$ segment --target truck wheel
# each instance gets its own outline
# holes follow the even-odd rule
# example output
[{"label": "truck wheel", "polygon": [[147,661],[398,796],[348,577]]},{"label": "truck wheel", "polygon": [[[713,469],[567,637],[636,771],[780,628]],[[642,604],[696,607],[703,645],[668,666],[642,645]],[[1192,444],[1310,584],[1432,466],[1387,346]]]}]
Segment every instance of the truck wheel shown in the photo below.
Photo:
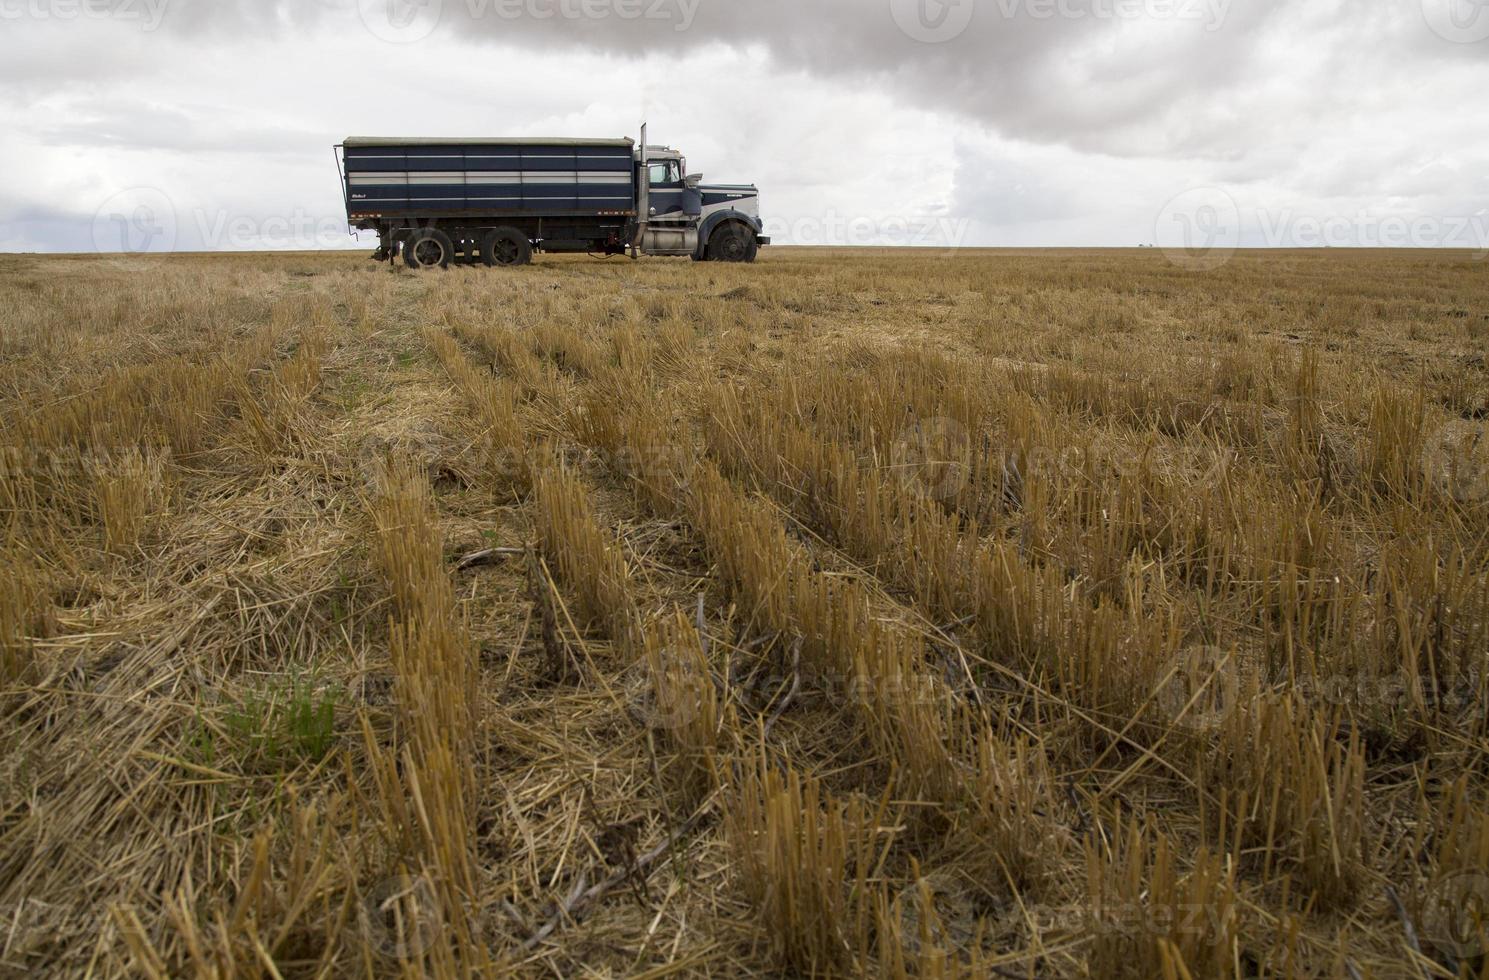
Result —
[{"label": "truck wheel", "polygon": [[480,251],[482,259],[487,266],[513,266],[530,264],[532,256],[531,242],[518,230],[504,226],[493,231],[483,239]]},{"label": "truck wheel", "polygon": [[455,250],[453,242],[447,234],[438,229],[426,229],[414,233],[403,247],[404,262],[410,269],[448,268],[453,260]]},{"label": "truck wheel", "polygon": [[708,252],[710,260],[722,262],[754,262],[758,250],[752,234],[740,224],[732,223],[718,229],[709,241]]}]

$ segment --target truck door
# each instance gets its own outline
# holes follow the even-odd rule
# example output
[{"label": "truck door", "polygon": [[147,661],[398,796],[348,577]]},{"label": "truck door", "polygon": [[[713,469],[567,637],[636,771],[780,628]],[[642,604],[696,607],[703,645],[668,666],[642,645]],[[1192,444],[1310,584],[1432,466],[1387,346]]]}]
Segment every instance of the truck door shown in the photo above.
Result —
[{"label": "truck door", "polygon": [[650,187],[650,209],[654,218],[679,217],[684,214],[684,198],[686,191],[677,161],[654,161],[648,165],[648,174]]}]

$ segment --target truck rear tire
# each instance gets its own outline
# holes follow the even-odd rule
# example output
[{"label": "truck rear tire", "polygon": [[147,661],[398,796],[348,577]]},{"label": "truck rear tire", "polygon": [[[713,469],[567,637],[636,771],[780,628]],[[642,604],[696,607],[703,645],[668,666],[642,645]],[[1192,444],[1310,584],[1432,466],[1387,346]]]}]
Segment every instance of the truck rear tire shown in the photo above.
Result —
[{"label": "truck rear tire", "polygon": [[758,252],[753,233],[742,225],[737,223],[729,223],[718,229],[710,239],[708,246],[708,256],[711,261],[726,262],[754,262]]},{"label": "truck rear tire", "polygon": [[424,229],[414,233],[405,244],[402,251],[406,265],[411,269],[448,268],[455,256],[455,248],[452,240],[446,233],[438,229]]},{"label": "truck rear tire", "polygon": [[532,257],[532,244],[523,233],[512,227],[502,227],[490,232],[482,241],[480,251],[482,261],[488,266],[516,266],[530,264]]}]

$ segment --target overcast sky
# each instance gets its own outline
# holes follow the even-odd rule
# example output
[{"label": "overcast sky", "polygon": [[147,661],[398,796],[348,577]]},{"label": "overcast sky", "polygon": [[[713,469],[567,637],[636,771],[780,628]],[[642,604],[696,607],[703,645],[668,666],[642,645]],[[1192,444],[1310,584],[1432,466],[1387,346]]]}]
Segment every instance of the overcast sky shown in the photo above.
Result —
[{"label": "overcast sky", "polygon": [[652,140],[678,147],[708,180],[758,183],[768,229],[783,243],[967,245],[1441,245],[1489,250],[1489,0],[0,0],[0,251],[317,247],[350,245],[332,148],[345,135],[633,137],[645,118]]}]

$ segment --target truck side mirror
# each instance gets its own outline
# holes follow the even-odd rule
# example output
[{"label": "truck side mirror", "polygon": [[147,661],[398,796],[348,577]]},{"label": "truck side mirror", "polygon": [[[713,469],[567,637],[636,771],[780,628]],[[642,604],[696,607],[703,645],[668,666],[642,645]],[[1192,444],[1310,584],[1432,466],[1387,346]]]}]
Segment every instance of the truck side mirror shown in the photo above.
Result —
[{"label": "truck side mirror", "polygon": [[701,184],[704,178],[703,174],[689,174],[685,179],[685,184],[691,188],[696,188]]}]

